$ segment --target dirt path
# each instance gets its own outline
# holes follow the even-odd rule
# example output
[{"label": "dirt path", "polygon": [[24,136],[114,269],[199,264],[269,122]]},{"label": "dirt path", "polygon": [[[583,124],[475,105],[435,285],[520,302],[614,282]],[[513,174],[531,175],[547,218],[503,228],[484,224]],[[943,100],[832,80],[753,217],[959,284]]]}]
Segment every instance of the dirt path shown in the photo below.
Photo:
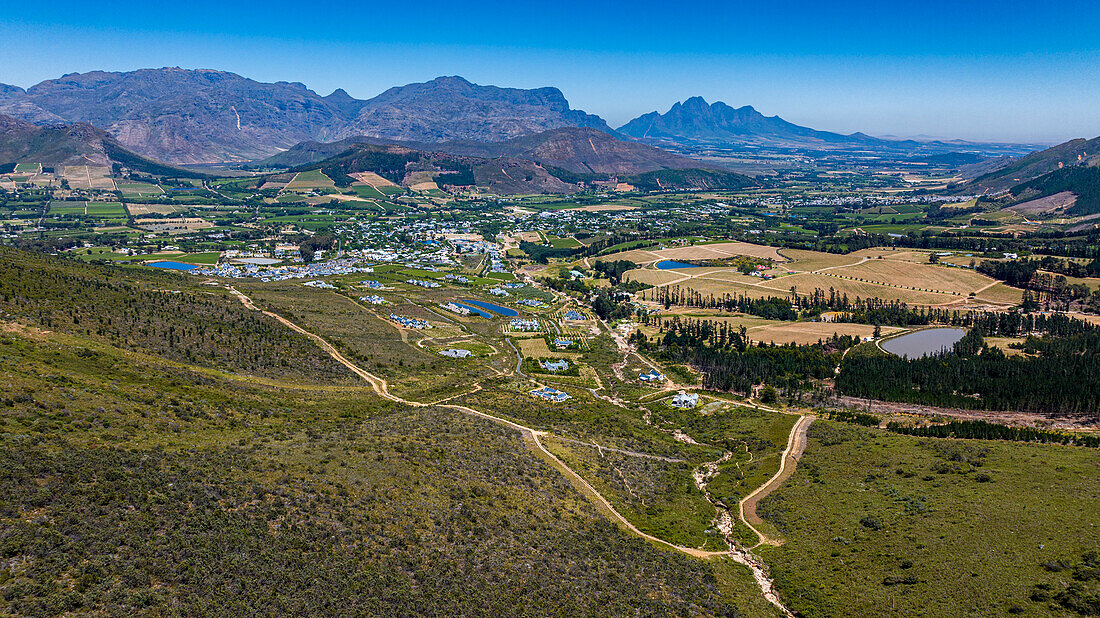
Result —
[{"label": "dirt path", "polygon": [[756,510],[759,501],[781,486],[794,472],[798,461],[806,447],[807,431],[815,417],[806,415],[800,417],[793,427],[789,437],[787,446],[782,455],[780,468],[767,482],[742,499],[739,503],[739,517],[761,539],[754,548],[762,544],[777,545],[782,543],[781,539],[770,538],[755,527],[762,524],[763,520],[757,515]]}]

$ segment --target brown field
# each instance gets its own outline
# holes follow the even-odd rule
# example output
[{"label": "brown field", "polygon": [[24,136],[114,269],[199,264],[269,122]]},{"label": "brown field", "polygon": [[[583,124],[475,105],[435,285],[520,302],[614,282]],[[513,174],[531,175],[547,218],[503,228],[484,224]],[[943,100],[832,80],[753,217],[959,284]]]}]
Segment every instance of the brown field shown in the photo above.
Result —
[{"label": "brown field", "polygon": [[410,185],[410,188],[415,191],[421,191],[438,190],[439,188],[437,184],[433,181],[427,181],[423,182],[417,182]]},{"label": "brown field", "polygon": [[1008,286],[1002,283],[997,284],[977,294],[975,299],[996,304],[1018,304],[1022,302],[1023,290]]},{"label": "brown field", "polygon": [[548,347],[545,340],[541,337],[533,337],[524,339],[516,339],[514,342],[523,357],[528,358],[542,358],[542,357],[566,358],[573,359],[579,354],[552,350]]},{"label": "brown field", "polygon": [[786,262],[786,258],[779,254],[776,248],[772,247],[740,242],[727,242],[708,245],[699,245],[662,249],[639,249],[613,254],[605,258],[610,261],[626,259],[640,264],[644,264],[668,259],[679,260],[690,260],[723,259],[741,255],[769,259],[779,262]]},{"label": "brown field", "polygon": [[188,217],[186,218],[158,219],[136,219],[134,222],[135,226],[145,230],[161,232],[184,232],[213,227],[213,224],[201,218]]},{"label": "brown field", "polygon": [[171,214],[189,208],[189,206],[184,205],[162,204],[125,204],[125,207],[131,216],[140,216],[152,214]]},{"label": "brown field", "polygon": [[521,232],[516,235],[516,238],[520,241],[537,243],[541,243],[542,239],[537,232]]},{"label": "brown field", "polygon": [[877,248],[871,248],[854,252],[849,255],[859,258],[867,258],[876,259],[881,256],[884,259],[927,264],[929,252],[925,252],[905,249]]},{"label": "brown field", "polygon": [[[873,335],[874,325],[842,323],[808,322],[797,322],[795,323],[781,323],[749,329],[748,334],[753,341],[758,341],[778,344],[793,343],[802,345],[816,343],[833,335],[848,335],[862,338]],[[883,335],[902,330],[895,327],[882,327]]]},{"label": "brown field", "polygon": [[766,282],[762,286],[783,293],[789,293],[790,286],[796,286],[800,295],[809,293],[818,288],[826,291],[832,288],[852,298],[856,297],[867,298],[871,297],[889,300],[896,299],[906,303],[927,305],[938,304],[959,300],[958,296],[946,294],[925,292],[885,285],[856,281],[826,274],[797,274]]},{"label": "brown field", "polygon": [[984,342],[991,347],[995,347],[1001,349],[1007,356],[1019,355],[1023,354],[1022,350],[1015,349],[1008,347],[1011,344],[1024,342],[1024,337],[985,337]]},{"label": "brown field", "polygon": [[886,285],[934,292],[967,295],[996,281],[972,270],[924,264],[875,259],[856,265],[830,270],[829,274],[865,280]]},{"label": "brown field", "polygon": [[790,260],[788,266],[790,270],[805,271],[813,271],[825,268],[832,268],[840,266],[845,266],[857,263],[862,258],[854,255],[845,255],[825,253],[813,251],[793,249],[781,249],[782,254]]},{"label": "brown field", "polygon": [[[608,211],[616,211],[637,210],[636,206],[621,204],[597,204],[580,207],[570,208],[564,210],[585,211],[589,212]],[[632,188],[625,190],[633,190]]]},{"label": "brown field", "polygon": [[350,176],[377,189],[380,187],[393,186],[397,186],[396,184],[388,180],[373,172],[358,172],[350,174]]},{"label": "brown field", "polygon": [[70,187],[74,189],[83,189],[87,190],[96,189],[111,191],[116,189],[114,181],[109,176],[110,168],[102,166],[65,166],[62,176],[68,181]]},{"label": "brown field", "polygon": [[655,286],[662,286],[679,280],[690,281],[690,279],[685,279],[685,275],[672,271],[668,271],[649,269],[636,269],[627,272],[625,276],[626,280],[638,282]]}]

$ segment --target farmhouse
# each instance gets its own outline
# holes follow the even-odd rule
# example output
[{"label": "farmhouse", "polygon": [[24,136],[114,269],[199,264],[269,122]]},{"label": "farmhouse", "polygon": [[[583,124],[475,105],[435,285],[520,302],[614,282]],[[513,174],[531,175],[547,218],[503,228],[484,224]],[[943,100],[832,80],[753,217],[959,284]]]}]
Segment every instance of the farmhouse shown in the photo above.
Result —
[{"label": "farmhouse", "polygon": [[541,363],[542,368],[548,371],[557,372],[568,370],[569,366],[568,362],[565,360],[557,360],[553,361],[545,361]]},{"label": "farmhouse", "polygon": [[534,396],[543,398],[555,402],[561,402],[570,398],[570,395],[564,392],[548,387],[543,387],[529,392]]},{"label": "farmhouse", "polygon": [[639,380],[646,382],[657,382],[665,380],[665,376],[656,370],[652,370],[647,373],[643,373],[639,375]]},{"label": "farmhouse", "polygon": [[406,327],[418,329],[431,329],[431,324],[424,320],[402,316],[390,313],[390,319],[394,322]]},{"label": "farmhouse", "polygon": [[575,344],[573,341],[568,339],[559,338],[554,341],[554,345],[559,348],[567,348]]},{"label": "farmhouse", "polygon": [[684,409],[692,409],[698,405],[699,395],[694,393],[689,394],[681,390],[675,395],[673,397],[670,403],[671,406]]},{"label": "farmhouse", "polygon": [[467,316],[471,314],[471,310],[466,307],[458,305],[452,302],[442,303],[440,305],[441,309],[442,308],[460,315]]},{"label": "farmhouse", "polygon": [[466,358],[471,356],[472,354],[469,350],[461,349],[445,349],[440,352],[441,355],[453,358]]},{"label": "farmhouse", "polygon": [[563,319],[571,321],[583,321],[586,319],[584,315],[574,310],[568,310],[563,315]]},{"label": "farmhouse", "polygon": [[529,319],[517,319],[519,318],[510,320],[510,329],[515,330],[529,332],[534,332],[540,330],[539,324],[537,320]]},{"label": "farmhouse", "polygon": [[370,295],[366,296],[362,296],[358,299],[362,302],[365,302],[374,305],[383,304],[385,301],[383,297],[376,295]]}]

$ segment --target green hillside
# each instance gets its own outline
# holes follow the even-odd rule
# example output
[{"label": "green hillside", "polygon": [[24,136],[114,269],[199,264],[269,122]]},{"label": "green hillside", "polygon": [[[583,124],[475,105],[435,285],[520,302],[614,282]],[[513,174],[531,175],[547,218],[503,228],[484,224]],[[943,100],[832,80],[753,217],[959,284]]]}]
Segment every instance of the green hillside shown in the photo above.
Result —
[{"label": "green hillside", "polygon": [[1011,189],[1011,194],[1021,201],[1040,198],[1067,191],[1074,193],[1077,197],[1075,204],[1065,212],[1068,214],[1081,216],[1100,213],[1100,166],[1079,167],[1075,166],[1054,171],[1028,182],[1019,184]]}]

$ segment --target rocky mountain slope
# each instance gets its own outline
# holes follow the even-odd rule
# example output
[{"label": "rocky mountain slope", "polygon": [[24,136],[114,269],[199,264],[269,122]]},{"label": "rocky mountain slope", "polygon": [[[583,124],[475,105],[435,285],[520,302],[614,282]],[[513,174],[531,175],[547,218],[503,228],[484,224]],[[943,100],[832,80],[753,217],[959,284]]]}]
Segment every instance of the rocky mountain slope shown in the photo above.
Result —
[{"label": "rocky mountain slope", "polygon": [[601,118],[571,108],[561,91],[550,87],[529,90],[476,85],[456,75],[393,88],[364,102],[356,117],[335,133],[337,138],[360,136],[380,137],[404,141],[437,142],[460,140],[496,142],[560,127],[592,127],[606,131],[611,130]]},{"label": "rocky mountain slope", "polygon": [[259,162],[259,167],[292,167],[319,161],[338,155],[356,144],[395,145],[414,150],[485,159],[509,158],[533,161],[542,165],[578,174],[627,175],[667,169],[690,169],[711,167],[698,161],[643,144],[620,140],[600,130],[589,128],[559,128],[498,142],[480,142],[465,140],[436,143],[420,141],[403,141],[364,137],[354,137],[332,143],[304,142],[284,152]]},{"label": "rocky mountain slope", "polygon": [[329,141],[362,135],[427,142],[461,139],[496,141],[559,127],[588,126],[610,130],[601,118],[571,109],[561,92],[553,87],[528,90],[477,85],[455,76],[390,89],[371,100],[356,100],[341,89],[323,97],[299,83],[263,83],[223,71],[164,68],[124,72],[97,72],[70,74],[26,89],[0,84],[0,112],[37,124],[82,122],[103,129],[139,154],[174,163],[245,161],[263,158],[306,140]]},{"label": "rocky mountain slope", "polygon": [[999,168],[978,176],[960,189],[964,192],[975,193],[990,193],[1009,189],[1060,169],[1078,166],[1100,165],[1100,136],[1092,139],[1076,139],[1012,160],[1007,160]]},{"label": "rocky mountain slope", "polygon": [[[433,144],[422,142],[399,142],[359,137],[328,144],[306,142],[256,164],[261,168],[291,167],[293,171],[319,169],[339,184],[350,182],[353,173],[374,172],[398,184],[409,184],[412,172],[433,172],[437,183],[456,186],[476,185],[496,193],[568,193],[579,189],[582,183],[617,180],[652,190],[738,188],[757,184],[750,178],[720,169],[703,169],[702,163],[642,144],[621,141],[594,128],[561,128],[502,142],[488,143],[461,141]],[[339,149],[337,153],[328,157],[323,156]]]},{"label": "rocky mountain slope", "polygon": [[40,126],[0,113],[0,164],[21,163],[40,163],[48,167],[71,165],[86,165],[109,166],[115,163],[142,172],[171,175],[179,177],[193,177],[202,175],[165,165],[141,156],[127,149],[105,132],[87,123],[59,124]]}]

